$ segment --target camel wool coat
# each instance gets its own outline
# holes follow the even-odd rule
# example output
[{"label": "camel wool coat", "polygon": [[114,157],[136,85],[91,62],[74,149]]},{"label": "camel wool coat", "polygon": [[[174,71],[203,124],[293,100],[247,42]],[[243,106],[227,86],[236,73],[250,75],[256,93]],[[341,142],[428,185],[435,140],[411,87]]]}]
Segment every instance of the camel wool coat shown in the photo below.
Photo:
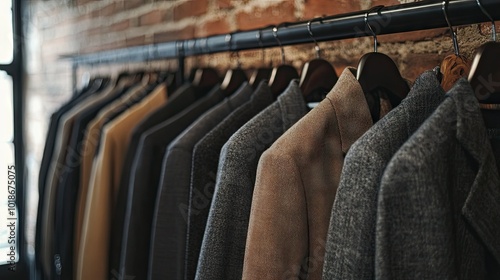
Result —
[{"label": "camel wool coat", "polygon": [[[243,279],[321,279],[326,240],[331,211],[338,185],[345,155],[353,143],[371,127],[373,123],[365,96],[361,87],[355,77],[355,69],[346,67],[334,87],[320,103],[279,138],[262,156],[259,162],[250,216],[243,271]],[[380,105],[384,107],[388,105],[382,100]]]}]

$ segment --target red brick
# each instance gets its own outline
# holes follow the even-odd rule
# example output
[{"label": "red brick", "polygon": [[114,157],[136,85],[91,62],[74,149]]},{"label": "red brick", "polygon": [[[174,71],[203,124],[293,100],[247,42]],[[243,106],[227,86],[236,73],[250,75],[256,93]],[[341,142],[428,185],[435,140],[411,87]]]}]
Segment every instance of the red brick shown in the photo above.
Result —
[{"label": "red brick", "polygon": [[121,48],[127,47],[126,42],[123,40],[119,40],[121,41],[117,41],[109,43],[99,45],[90,47],[87,46],[86,43],[82,43],[83,45],[81,49],[82,54],[83,53],[90,53],[107,50],[113,50]]},{"label": "red brick", "polygon": [[311,18],[323,16],[340,14],[362,10],[359,3],[361,1],[343,0],[336,1],[322,0],[305,0],[304,13],[304,18]]},{"label": "red brick", "polygon": [[357,68],[359,60],[359,57],[354,56],[346,57],[333,57],[327,58],[329,57],[325,56],[325,59],[332,62],[332,64],[337,74],[337,76],[341,76],[340,75],[343,71],[348,66]]},{"label": "red brick", "polygon": [[430,39],[437,37],[444,36],[448,30],[447,28],[438,28],[440,29],[423,30],[408,32],[399,33],[393,34],[381,35],[377,37],[379,42],[384,43],[395,42],[416,41],[420,41]]},{"label": "red brick", "polygon": [[335,71],[337,75],[338,78],[342,73],[346,67],[353,66],[357,65],[355,63],[351,64],[345,64],[337,63],[337,62],[333,64]]},{"label": "red brick", "polygon": [[226,34],[232,31],[229,24],[225,18],[221,18],[221,19],[212,20],[205,22],[198,30],[197,28],[196,36],[201,37],[219,34]]},{"label": "red brick", "polygon": [[98,27],[89,29],[88,28],[85,32],[85,35],[88,36],[98,35],[103,33],[105,32],[105,28],[101,26]]},{"label": "red brick", "polygon": [[130,21],[131,20],[127,19],[116,23],[109,26],[109,30],[113,32],[116,32],[125,30],[130,27]]},{"label": "red brick", "polygon": [[154,10],[152,11],[140,16],[139,21],[139,25],[141,26],[148,25],[152,25],[162,23],[163,19],[163,15],[162,11],[158,10]]},{"label": "red brick", "polygon": [[133,46],[144,45],[146,42],[146,36],[144,35],[139,36],[126,39],[126,46]]},{"label": "red brick", "polygon": [[[492,27],[491,22],[486,22],[488,23],[484,23],[480,24],[480,32],[485,36],[489,36],[487,37],[491,38]],[[499,21],[495,22],[495,24],[497,33],[499,33],[500,31],[500,21]],[[497,36],[498,38],[498,35]]]},{"label": "red brick", "polygon": [[189,17],[194,17],[202,15],[206,13],[207,12],[208,4],[208,0],[186,0],[188,1],[182,3],[174,8],[173,11],[173,17],[174,21],[176,21]]},{"label": "red brick", "polygon": [[233,5],[231,0],[218,0],[217,3],[218,8],[222,9],[231,8],[235,6]]},{"label": "red brick", "polygon": [[169,22],[175,21],[174,20],[174,13],[173,9],[167,9],[165,12],[164,17],[164,21]]},{"label": "red brick", "polygon": [[109,16],[115,13],[119,8],[118,3],[114,2],[100,9],[96,10],[92,12],[92,17],[102,17]]},{"label": "red brick", "polygon": [[380,5],[387,6],[391,6],[398,5],[401,3],[397,0],[372,0],[371,6],[374,7]]},{"label": "red brick", "polygon": [[[419,77],[424,71],[430,70],[437,66],[441,64],[442,61],[446,55],[445,54],[441,55],[433,53],[434,54],[412,54],[407,56],[403,58],[400,58],[401,62],[399,63],[395,60],[400,70],[403,77],[412,81]],[[402,70],[401,64],[407,65]],[[393,59],[397,59],[395,56]]]},{"label": "red brick", "polygon": [[122,0],[124,3],[124,9],[132,9],[141,6],[146,1],[142,0]]},{"label": "red brick", "polygon": [[191,25],[179,30],[174,30],[157,33],[154,34],[154,42],[156,43],[172,41],[182,39],[189,39],[194,37],[194,26]]},{"label": "red brick", "polygon": [[275,25],[284,22],[291,22],[296,20],[294,13],[294,6],[293,1],[284,1],[265,8],[257,8],[249,12],[243,11],[239,12],[236,16],[237,25],[239,30],[244,30],[260,28],[270,25]]}]

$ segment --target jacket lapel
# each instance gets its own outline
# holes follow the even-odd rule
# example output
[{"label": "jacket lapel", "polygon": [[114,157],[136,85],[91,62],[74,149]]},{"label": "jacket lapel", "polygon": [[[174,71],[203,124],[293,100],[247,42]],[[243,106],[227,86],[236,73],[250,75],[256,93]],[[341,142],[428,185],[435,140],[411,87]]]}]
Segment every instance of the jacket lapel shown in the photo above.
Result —
[{"label": "jacket lapel", "polygon": [[347,66],[339,78],[335,86],[326,97],[330,102],[336,115],[336,118],[339,129],[342,151],[346,153],[354,142],[370,128],[373,124],[367,102],[360,84],[355,77],[355,69]]},{"label": "jacket lapel", "polygon": [[477,174],[466,201],[462,209],[462,213],[484,244],[495,258],[498,263],[500,263],[500,220],[498,216],[500,212],[500,179],[494,156],[492,150],[486,131],[478,103],[473,93],[471,86],[465,79],[461,79],[454,88],[464,92],[454,96],[457,112],[456,127],[457,125],[457,139],[465,150],[478,162],[478,170]]}]

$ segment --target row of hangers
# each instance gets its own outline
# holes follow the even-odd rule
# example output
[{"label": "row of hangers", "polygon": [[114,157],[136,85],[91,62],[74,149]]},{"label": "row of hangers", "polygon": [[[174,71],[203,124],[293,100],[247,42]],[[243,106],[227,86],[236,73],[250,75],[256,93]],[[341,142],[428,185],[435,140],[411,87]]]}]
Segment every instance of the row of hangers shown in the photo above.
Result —
[{"label": "row of hangers", "polygon": [[[278,36],[278,30],[280,26],[273,26],[273,35],[281,50],[281,63],[273,68],[265,66],[255,69],[249,79],[241,65],[238,52],[233,52],[237,59],[237,66],[228,70],[222,79],[214,68],[206,67],[193,67],[189,76],[189,80],[194,86],[209,90],[219,83],[223,92],[228,96],[235,92],[243,82],[249,82],[254,89],[263,79],[268,80],[272,92],[275,98],[285,90],[291,80],[300,78],[300,86],[306,102],[317,102],[324,98],[335,84],[338,78],[333,66],[330,62],[321,57],[321,51],[312,30],[312,23],[318,21],[322,24],[322,18],[311,19],[307,24],[309,34],[315,45],[316,57],[303,65],[300,77],[295,67],[286,63],[284,48]],[[474,90],[483,109],[483,113],[486,122],[492,126],[500,128],[498,112],[500,108],[500,82],[495,82],[500,80],[500,43],[496,42],[496,30],[494,20],[481,4],[480,0],[476,0],[478,6],[482,12],[492,23],[492,40],[478,48],[469,73],[468,79]],[[356,77],[368,98],[371,93],[379,88],[384,88],[388,94],[394,108],[406,97],[410,89],[406,80],[402,77],[396,64],[388,55],[378,52],[377,48],[378,44],[377,36],[369,22],[369,16],[371,12],[379,13],[384,6],[377,6],[368,10],[365,14],[364,20],[367,27],[374,39],[374,51],[362,56],[358,64]],[[449,20],[447,12],[448,0],[442,2],[442,10],[451,33],[455,52],[451,55],[460,57],[459,47],[456,33]],[[157,80],[166,83],[170,93],[176,86],[176,72],[163,71],[158,74]],[[134,73],[124,72],[119,75],[118,80],[123,77],[134,75],[136,79],[141,79],[146,71],[140,71]],[[108,82],[105,78],[99,77],[90,86],[95,87],[101,87]],[[258,37],[262,50],[262,57],[264,61],[265,54],[261,38],[261,31],[259,31]],[[230,48],[232,35],[227,34],[226,39]],[[378,115],[371,112],[375,122]],[[437,71],[438,76],[444,74]]]}]

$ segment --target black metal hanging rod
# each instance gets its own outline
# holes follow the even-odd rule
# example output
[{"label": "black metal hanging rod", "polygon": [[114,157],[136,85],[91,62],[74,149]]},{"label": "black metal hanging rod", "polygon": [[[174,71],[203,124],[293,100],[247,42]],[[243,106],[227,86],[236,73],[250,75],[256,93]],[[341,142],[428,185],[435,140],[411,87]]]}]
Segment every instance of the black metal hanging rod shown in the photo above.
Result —
[{"label": "black metal hanging rod", "polygon": [[[274,36],[272,26],[261,30],[257,29],[232,33],[230,40],[228,34],[156,44],[104,51],[96,53],[64,57],[71,59],[75,65],[134,62],[155,60],[231,51],[276,47],[278,43]],[[378,35],[446,27],[447,25],[442,8],[443,1],[437,0],[425,1],[385,7],[378,10],[372,10],[369,15],[370,24]],[[359,11],[351,13],[325,17],[321,21],[315,20],[311,25],[316,41],[329,41],[360,37],[371,36],[364,20],[366,11]],[[482,13],[475,0],[456,0],[448,2],[447,11],[449,19],[454,26],[474,24],[488,21],[487,17]],[[282,46],[309,43],[313,43],[307,27],[308,20],[280,25],[277,32]],[[496,20],[500,20],[500,0],[482,0],[481,4],[491,15]]]}]

